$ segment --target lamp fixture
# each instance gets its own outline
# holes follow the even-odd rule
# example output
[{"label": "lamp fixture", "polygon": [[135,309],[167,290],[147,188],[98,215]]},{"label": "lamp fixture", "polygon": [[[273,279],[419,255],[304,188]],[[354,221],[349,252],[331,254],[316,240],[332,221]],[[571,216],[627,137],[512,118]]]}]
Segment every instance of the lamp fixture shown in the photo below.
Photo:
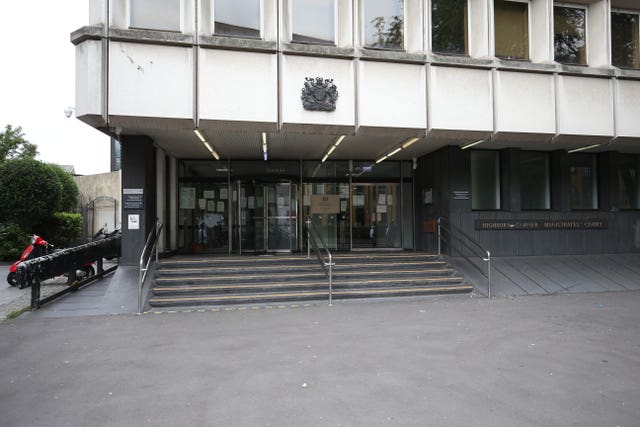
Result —
[{"label": "lamp fixture", "polygon": [[202,131],[201,131],[197,128],[193,130],[193,131],[200,140],[200,141],[204,143],[207,141],[206,137]]},{"label": "lamp fixture", "polygon": [[263,159],[266,161],[268,158],[268,151],[267,140],[267,136],[266,132],[262,132],[262,141]]},{"label": "lamp fixture", "polygon": [[601,145],[599,144],[595,144],[587,146],[586,146],[571,150],[568,151],[568,153],[573,153],[587,150],[598,147]]},{"label": "lamp fixture", "polygon": [[486,141],[483,139],[484,140],[480,140],[466,144],[465,144],[459,147],[463,150],[465,150],[474,146],[482,143]]},{"label": "lamp fixture", "polygon": [[383,156],[378,159],[377,159],[375,163],[377,164],[396,154],[402,150],[407,148],[419,140],[420,138],[414,137],[416,138],[411,138],[403,142],[402,144]]},{"label": "lamp fixture", "polygon": [[344,139],[347,135],[340,135],[337,139],[328,150],[321,160],[321,163],[324,163],[326,160],[340,144]]}]

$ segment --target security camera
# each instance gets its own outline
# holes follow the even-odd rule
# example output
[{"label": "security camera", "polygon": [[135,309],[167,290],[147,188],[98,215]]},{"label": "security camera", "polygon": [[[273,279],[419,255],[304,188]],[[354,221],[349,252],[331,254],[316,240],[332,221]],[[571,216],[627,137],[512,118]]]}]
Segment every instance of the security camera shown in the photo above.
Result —
[{"label": "security camera", "polygon": [[70,118],[73,113],[73,109],[74,110],[72,107],[68,107],[64,109],[64,113],[66,117],[66,118]]}]

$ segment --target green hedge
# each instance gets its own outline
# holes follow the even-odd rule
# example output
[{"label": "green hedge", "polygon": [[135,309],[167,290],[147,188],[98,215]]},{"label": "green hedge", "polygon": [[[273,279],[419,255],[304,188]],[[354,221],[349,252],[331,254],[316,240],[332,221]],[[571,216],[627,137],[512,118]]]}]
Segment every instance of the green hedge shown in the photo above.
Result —
[{"label": "green hedge", "polygon": [[76,213],[60,212],[55,212],[52,218],[46,240],[53,244],[58,248],[76,246],[81,235],[82,227],[82,216]]},{"label": "green hedge", "polygon": [[0,223],[0,260],[5,261],[14,261],[18,260],[22,252],[30,242],[30,235],[22,231],[18,225],[14,223]]}]

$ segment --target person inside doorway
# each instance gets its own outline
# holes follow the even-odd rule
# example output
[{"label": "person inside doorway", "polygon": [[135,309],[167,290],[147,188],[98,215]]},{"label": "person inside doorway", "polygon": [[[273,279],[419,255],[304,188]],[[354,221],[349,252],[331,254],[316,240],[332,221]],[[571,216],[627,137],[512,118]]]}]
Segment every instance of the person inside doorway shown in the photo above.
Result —
[{"label": "person inside doorway", "polygon": [[376,230],[375,223],[372,223],[369,231],[369,235],[372,247],[376,247],[377,246],[376,237]]}]

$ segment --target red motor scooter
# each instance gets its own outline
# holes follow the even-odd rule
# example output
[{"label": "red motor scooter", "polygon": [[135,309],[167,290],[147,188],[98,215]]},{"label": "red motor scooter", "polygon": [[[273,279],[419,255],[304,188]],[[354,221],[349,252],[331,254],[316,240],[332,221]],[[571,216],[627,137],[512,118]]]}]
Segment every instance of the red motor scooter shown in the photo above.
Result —
[{"label": "red motor scooter", "polygon": [[31,238],[30,243],[24,250],[19,260],[15,262],[10,266],[7,281],[11,286],[16,286],[17,282],[16,273],[18,265],[23,262],[32,259],[48,254],[53,247],[53,246],[39,236],[34,234]]}]

